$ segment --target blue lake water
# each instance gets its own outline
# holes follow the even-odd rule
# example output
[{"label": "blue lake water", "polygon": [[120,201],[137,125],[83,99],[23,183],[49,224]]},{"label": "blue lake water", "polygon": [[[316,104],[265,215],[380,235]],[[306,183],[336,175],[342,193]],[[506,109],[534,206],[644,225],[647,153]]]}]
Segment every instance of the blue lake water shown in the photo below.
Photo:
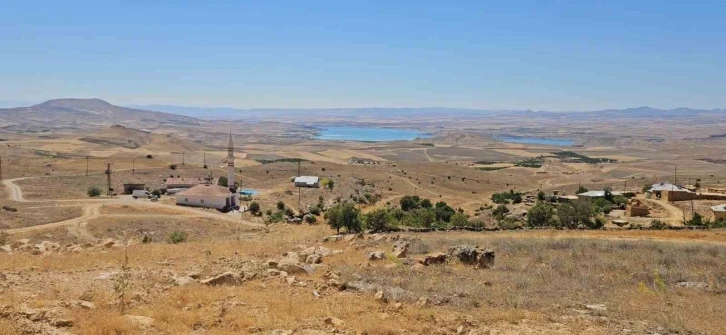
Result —
[{"label": "blue lake water", "polygon": [[340,140],[363,141],[385,141],[408,140],[412,140],[418,137],[423,138],[429,137],[430,136],[415,130],[411,130],[391,128],[354,127],[342,127],[328,127],[319,131],[318,139],[327,140]]},{"label": "blue lake water", "polygon": [[519,137],[497,137],[496,140],[510,143],[533,144],[537,144],[557,146],[570,146],[575,144],[576,140],[571,139],[551,138],[541,138]]}]

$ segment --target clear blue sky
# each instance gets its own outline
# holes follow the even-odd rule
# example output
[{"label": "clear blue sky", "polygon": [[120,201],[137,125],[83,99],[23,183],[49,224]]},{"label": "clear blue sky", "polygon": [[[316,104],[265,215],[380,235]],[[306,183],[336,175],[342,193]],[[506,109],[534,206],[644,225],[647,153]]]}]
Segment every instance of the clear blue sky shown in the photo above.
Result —
[{"label": "clear blue sky", "polygon": [[61,97],[97,97],[119,104],[166,104],[249,108],[264,107],[403,107],[438,106],[495,109],[584,110],[648,105],[658,107],[726,108],[726,5],[721,1],[573,1],[464,1],[257,1],[152,1],[25,1],[0,1],[0,100],[35,101]]}]

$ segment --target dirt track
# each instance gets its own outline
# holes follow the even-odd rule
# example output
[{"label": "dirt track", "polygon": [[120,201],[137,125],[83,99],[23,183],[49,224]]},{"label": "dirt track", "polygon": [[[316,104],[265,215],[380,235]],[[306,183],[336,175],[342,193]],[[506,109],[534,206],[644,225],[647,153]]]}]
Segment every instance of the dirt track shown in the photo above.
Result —
[{"label": "dirt track", "polygon": [[[82,215],[76,218],[55,222],[40,225],[6,230],[7,234],[15,234],[59,227],[68,226],[71,234],[80,238],[91,239],[95,239],[87,232],[86,227],[89,221],[105,215],[100,213],[100,209],[103,205],[110,204],[122,204],[130,206],[140,206],[170,209],[177,212],[183,212],[185,216],[204,217],[238,223],[259,228],[260,224],[248,221],[244,221],[222,214],[214,213],[187,207],[174,206],[157,202],[149,202],[138,200],[132,200],[128,197],[100,199],[75,199],[52,201],[34,201],[28,200],[23,197],[22,189],[18,185],[14,184],[15,181],[32,178],[32,177],[5,180],[3,183],[8,191],[8,197],[11,201],[20,202],[56,203],[65,202],[83,202],[82,211]],[[127,215],[121,214],[112,214],[116,217]]]}]

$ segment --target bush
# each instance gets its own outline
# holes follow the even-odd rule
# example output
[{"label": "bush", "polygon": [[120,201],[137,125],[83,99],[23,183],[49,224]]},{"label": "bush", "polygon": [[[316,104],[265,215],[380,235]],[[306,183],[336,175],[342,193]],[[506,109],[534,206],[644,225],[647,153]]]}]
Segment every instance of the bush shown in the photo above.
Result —
[{"label": "bush", "polygon": [[90,197],[96,197],[101,195],[101,191],[99,187],[95,186],[90,186],[87,191],[87,195]]},{"label": "bush", "polygon": [[171,170],[176,170],[177,168],[177,164],[170,164],[169,167]]},{"label": "bush", "polygon": [[290,208],[285,208],[284,213],[287,217],[293,217],[295,215],[294,211]]},{"label": "bush", "polygon": [[170,243],[175,244],[181,243],[186,241],[187,239],[187,234],[184,232],[178,231],[174,231],[169,235],[168,240]]},{"label": "bush", "polygon": [[153,156],[151,154],[147,154],[146,157],[148,159],[153,159]]},{"label": "bush", "polygon": [[276,205],[276,208],[281,211],[285,210],[286,205],[285,204],[283,201],[278,201]]},{"label": "bush", "polygon": [[222,186],[227,187],[229,186],[229,182],[227,178],[228,177],[222,176],[218,179],[218,185]]},{"label": "bush", "polygon": [[694,213],[691,219],[692,220],[687,221],[686,224],[686,225],[693,226],[703,226],[704,224],[703,218],[702,215],[696,212],[697,213]]},{"label": "bush", "polygon": [[588,189],[581,185],[580,185],[577,190],[576,193],[577,194],[585,193],[588,192]]},{"label": "bush", "polygon": [[539,191],[537,194],[537,199],[540,201],[545,201],[546,195],[544,191]]},{"label": "bush", "polygon": [[261,208],[259,203],[257,202],[251,202],[249,205],[249,211],[255,214],[260,212]]},{"label": "bush", "polygon": [[160,198],[162,194],[160,190],[158,189],[156,189],[151,192],[152,195],[157,197]]},{"label": "bush", "polygon": [[520,194],[515,194],[512,199],[512,203],[514,204],[518,204],[522,202],[522,198]]},{"label": "bush", "polygon": [[402,210],[407,211],[411,211],[420,207],[421,205],[421,201],[420,197],[416,196],[410,196],[409,195],[402,197],[400,200],[400,205]]},{"label": "bush", "polygon": [[322,212],[319,205],[317,205],[310,208],[310,213],[317,216],[321,215]]},{"label": "bush", "polygon": [[651,221],[650,226],[651,229],[655,229],[662,230],[660,229],[665,229],[669,226],[664,222],[656,219]]},{"label": "bush", "polygon": [[453,215],[452,215],[450,219],[450,223],[452,226],[459,227],[464,227],[469,225],[469,220],[468,216],[462,213],[457,213]]},{"label": "bush", "polygon": [[606,219],[602,217],[598,216],[593,220],[591,220],[585,223],[588,228],[591,229],[599,229],[603,228],[606,222]]},{"label": "bush", "polygon": [[544,202],[539,202],[530,209],[527,214],[527,222],[528,226],[533,227],[542,227],[551,226],[555,225],[554,216],[554,210],[552,206]]},{"label": "bush", "polygon": [[311,215],[307,215],[306,217],[305,215],[305,222],[309,224],[316,224],[317,222],[317,218],[315,216]]},{"label": "bush", "polygon": [[500,219],[504,217],[504,215],[510,212],[508,208],[504,205],[502,204],[495,208],[492,212],[492,214],[495,218]]},{"label": "bush", "polygon": [[269,216],[269,220],[274,223],[281,222],[284,220],[284,213],[281,211],[277,211],[279,212],[271,213]]},{"label": "bush", "polygon": [[142,243],[145,244],[151,243],[152,241],[152,237],[148,235],[144,235],[142,239]]}]

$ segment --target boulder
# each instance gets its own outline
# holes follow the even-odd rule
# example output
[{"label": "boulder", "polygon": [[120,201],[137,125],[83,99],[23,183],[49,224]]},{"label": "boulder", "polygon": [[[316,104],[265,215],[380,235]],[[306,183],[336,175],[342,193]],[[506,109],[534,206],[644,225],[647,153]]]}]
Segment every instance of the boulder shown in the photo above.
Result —
[{"label": "boulder", "polygon": [[392,251],[393,257],[398,258],[406,258],[407,256],[408,249],[409,245],[410,245],[408,241],[398,240],[400,241],[396,241],[393,245]]},{"label": "boulder", "polygon": [[442,264],[446,263],[447,258],[447,254],[442,252],[437,252],[439,253],[434,253],[428,254],[424,256],[418,260],[418,263],[423,265],[426,266],[437,264]]},{"label": "boulder", "polygon": [[131,324],[138,328],[146,328],[150,327],[153,323],[155,319],[148,317],[144,316],[128,315],[124,315],[124,318],[128,320]]},{"label": "boulder", "polygon": [[384,292],[380,290],[379,291],[378,290],[374,296],[374,299],[382,303],[386,303],[387,301],[387,299]]},{"label": "boulder", "polygon": [[188,276],[175,276],[177,277],[173,277],[174,283],[178,286],[183,286],[195,283],[197,281],[193,278]]},{"label": "boulder", "polygon": [[337,318],[330,316],[332,317],[328,317],[324,320],[325,324],[331,325],[333,326],[340,327],[344,325],[345,323],[344,321]]},{"label": "boulder", "polygon": [[493,266],[495,258],[495,252],[487,248],[486,250],[478,248],[478,246],[464,245],[457,245],[449,248],[447,252],[448,257],[458,260],[465,264],[472,265],[478,268],[488,268]]},{"label": "boulder", "polygon": [[239,274],[232,272],[226,272],[199,282],[202,284],[213,286],[224,285],[235,285],[240,283],[244,280]]},{"label": "boulder", "polygon": [[13,252],[13,250],[11,246],[9,245],[2,245],[4,246],[0,246],[0,251],[6,252],[9,253]]},{"label": "boulder", "polygon": [[333,235],[331,236],[325,237],[323,240],[323,242],[336,242],[341,240],[342,238],[343,240],[344,235]]},{"label": "boulder", "polygon": [[308,264],[318,264],[322,263],[322,256],[318,254],[314,254],[307,256],[305,263]]},{"label": "boulder", "polygon": [[385,259],[385,252],[381,251],[376,251],[369,253],[367,257],[368,260],[372,261]]},{"label": "boulder", "polygon": [[95,304],[91,302],[87,301],[80,301],[79,304],[80,307],[84,309],[92,310],[96,308]]}]

